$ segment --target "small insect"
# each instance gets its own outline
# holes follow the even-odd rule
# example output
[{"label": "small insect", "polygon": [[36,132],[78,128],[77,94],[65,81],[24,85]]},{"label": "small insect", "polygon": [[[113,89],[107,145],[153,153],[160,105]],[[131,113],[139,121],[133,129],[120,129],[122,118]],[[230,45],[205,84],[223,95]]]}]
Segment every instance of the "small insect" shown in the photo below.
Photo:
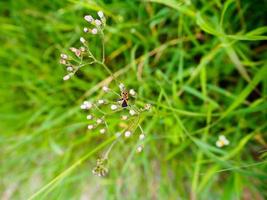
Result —
[{"label": "small insect", "polygon": [[128,102],[129,98],[128,93],[126,90],[124,90],[121,92],[121,96],[120,101],[122,101],[122,104],[121,104],[123,108],[127,107],[128,106]]}]

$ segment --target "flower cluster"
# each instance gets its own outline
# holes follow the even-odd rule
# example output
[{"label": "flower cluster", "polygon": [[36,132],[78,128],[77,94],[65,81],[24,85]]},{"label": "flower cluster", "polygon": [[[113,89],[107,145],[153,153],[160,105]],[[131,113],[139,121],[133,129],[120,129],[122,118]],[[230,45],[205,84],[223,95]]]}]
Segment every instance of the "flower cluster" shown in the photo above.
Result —
[{"label": "flower cluster", "polygon": [[[68,80],[82,67],[92,65],[94,64],[99,65],[105,69],[116,83],[119,91],[114,90],[107,86],[102,86],[102,92],[98,95],[102,97],[94,101],[90,100],[84,101],[80,107],[86,114],[86,119],[88,122],[87,126],[88,130],[95,134],[97,132],[101,135],[111,136],[114,137],[114,141],[111,145],[106,153],[102,157],[97,160],[97,165],[93,170],[93,174],[100,176],[105,176],[108,172],[107,166],[108,156],[115,143],[120,139],[128,140],[136,135],[138,139],[136,151],[139,153],[143,150],[144,144],[145,134],[141,125],[141,114],[148,111],[152,108],[150,104],[143,104],[143,106],[139,107],[135,105],[135,101],[137,98],[137,92],[133,89],[127,90],[124,84],[119,81],[105,64],[105,55],[104,35],[103,31],[106,24],[106,18],[101,10],[97,14],[99,18],[97,19],[90,15],[84,16],[85,21],[89,23],[83,30],[85,34],[88,34],[100,36],[102,44],[102,58],[100,59],[93,55],[89,48],[89,44],[84,37],[80,37],[81,47],[73,47],[69,48],[70,52],[69,56],[63,52],[60,57],[60,63],[66,67],[67,74],[63,78],[64,82]],[[113,118],[113,122],[120,121],[117,123],[110,123]]]},{"label": "flower cluster", "polygon": [[[66,67],[67,75],[64,76],[63,79],[65,81],[69,80],[80,68],[87,65],[91,65],[98,62],[98,61],[95,57],[90,50],[89,46],[86,39],[84,37],[80,37],[80,40],[81,46],[77,48],[75,47],[70,47],[69,50],[72,53],[69,55],[62,53],[60,56],[60,64],[64,65]],[[103,36],[103,31],[106,24],[106,19],[102,11],[98,12],[99,19],[95,19],[90,15],[86,15],[84,18],[89,24],[90,27],[84,27],[83,30],[86,33],[90,33],[93,35],[100,34],[102,38]]]}]

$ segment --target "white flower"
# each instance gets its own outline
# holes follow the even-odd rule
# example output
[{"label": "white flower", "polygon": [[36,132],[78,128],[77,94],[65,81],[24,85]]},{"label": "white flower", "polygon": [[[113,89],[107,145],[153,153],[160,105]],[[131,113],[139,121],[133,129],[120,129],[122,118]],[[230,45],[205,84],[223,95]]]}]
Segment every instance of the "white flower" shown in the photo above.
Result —
[{"label": "white flower", "polygon": [[145,136],[143,133],[139,135],[139,139],[142,140],[146,137]]},{"label": "white flower", "polygon": [[218,140],[216,142],[216,146],[221,148],[222,147],[228,145],[229,145],[230,141],[229,143],[229,139],[228,141],[224,135],[220,135],[218,138]]},{"label": "white flower", "polygon": [[122,115],[121,118],[123,120],[127,120],[128,118],[128,116],[126,115]]},{"label": "white flower", "polygon": [[132,116],[136,114],[137,113],[133,110],[130,110],[129,112],[131,116],[132,114]]},{"label": "white flower", "polygon": [[70,79],[70,75],[65,75],[63,78],[64,81],[66,81]]},{"label": "white flower", "polygon": [[100,26],[101,25],[101,21],[97,19],[95,21],[96,26]]},{"label": "white flower", "polygon": [[93,107],[93,104],[91,102],[85,101],[84,101],[82,105],[79,107],[84,110],[85,110],[89,109]]},{"label": "white flower", "polygon": [[130,95],[135,96],[136,94],[136,93],[134,89],[130,89],[129,91]]},{"label": "white flower", "polygon": [[99,33],[98,32],[97,28],[93,28],[91,31],[91,33],[95,35],[95,34]]},{"label": "white flower", "polygon": [[84,18],[85,20],[91,23],[91,21],[92,23],[94,19],[93,18],[91,15],[86,15]]},{"label": "white flower", "polygon": [[108,92],[109,90],[110,89],[106,86],[103,86],[102,89],[104,92]]},{"label": "white flower", "polygon": [[86,44],[86,40],[82,37],[80,37],[80,42],[84,44],[85,42]]},{"label": "white flower", "polygon": [[102,99],[99,99],[98,101],[98,105],[99,103],[100,105],[105,103],[106,102]]},{"label": "white flower", "polygon": [[73,72],[73,67],[69,66],[67,67],[67,71],[71,72],[72,70]]},{"label": "white flower", "polygon": [[94,128],[94,125],[88,125],[88,129],[90,130]]},{"label": "white flower", "polygon": [[126,131],[125,133],[125,137],[130,137],[132,133],[130,132],[132,131]]},{"label": "white flower", "polygon": [[98,119],[96,120],[97,124],[100,124],[104,121],[102,119]]},{"label": "white flower", "polygon": [[112,106],[111,104],[111,110],[115,110],[119,107],[118,106],[113,104]]},{"label": "white flower", "polygon": [[86,34],[89,30],[87,27],[84,27],[83,30]]},{"label": "white flower", "polygon": [[97,13],[100,18],[104,18],[104,13],[102,11],[98,11]]},{"label": "white flower", "polygon": [[137,149],[138,154],[139,153],[142,152],[143,148],[142,146],[138,146]]},{"label": "white flower", "polygon": [[107,131],[106,130],[104,127],[102,130],[101,128],[99,132],[102,134],[103,134]]},{"label": "white flower", "polygon": [[65,54],[61,54],[60,57],[63,59],[67,59],[69,57]]},{"label": "white flower", "polygon": [[93,116],[91,115],[87,115],[86,119],[87,118],[89,120],[93,119]]},{"label": "white flower", "polygon": [[84,52],[85,51],[85,47],[81,46],[80,49],[80,51]]},{"label": "white flower", "polygon": [[120,82],[119,87],[121,91],[125,89],[125,87],[123,83],[121,83]]}]

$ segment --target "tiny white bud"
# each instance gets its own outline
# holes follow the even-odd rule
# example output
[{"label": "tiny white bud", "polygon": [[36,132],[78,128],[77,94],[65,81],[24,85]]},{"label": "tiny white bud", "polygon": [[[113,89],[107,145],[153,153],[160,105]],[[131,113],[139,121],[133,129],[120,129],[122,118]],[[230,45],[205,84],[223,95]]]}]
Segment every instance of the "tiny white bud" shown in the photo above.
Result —
[{"label": "tiny white bud", "polygon": [[81,46],[83,47],[80,47],[80,51],[84,52],[85,51],[85,47]]},{"label": "tiny white bud", "polygon": [[95,35],[96,34],[98,33],[98,30],[95,28],[94,27],[91,31],[91,33]]},{"label": "tiny white bud", "polygon": [[102,99],[100,99],[99,101],[98,99],[98,104],[100,104],[100,105],[105,103],[106,102]]},{"label": "tiny white bud", "polygon": [[85,100],[81,106],[81,109],[89,109],[93,107],[93,104],[90,102],[86,101]]},{"label": "tiny white bud", "polygon": [[143,147],[142,146],[138,146],[137,148],[137,152],[140,153],[143,149]]},{"label": "tiny white bud", "polygon": [[86,105],[84,104],[83,104],[79,107],[84,110],[85,108],[86,110]]},{"label": "tiny white bud", "polygon": [[106,129],[102,128],[104,129],[100,129],[100,133],[103,134],[106,132]]},{"label": "tiny white bud", "polygon": [[113,104],[112,106],[111,104],[111,110],[115,110],[119,107],[118,106]]},{"label": "tiny white bud", "polygon": [[69,57],[65,54],[61,54],[60,57],[63,59],[67,59]]},{"label": "tiny white bud", "polygon": [[85,20],[91,23],[91,21],[92,23],[94,19],[93,18],[91,15],[86,15],[84,18]]},{"label": "tiny white bud", "polygon": [[88,125],[88,129],[90,130],[94,128],[94,125]]},{"label": "tiny white bud", "polygon": [[130,89],[129,91],[130,95],[135,96],[136,94],[136,93],[134,89]]},{"label": "tiny white bud", "polygon": [[121,83],[120,82],[119,87],[121,91],[125,89],[125,87],[123,83]]},{"label": "tiny white bud", "polygon": [[127,120],[128,118],[128,116],[126,115],[122,115],[121,118],[123,120]]},{"label": "tiny white bud", "polygon": [[145,136],[143,133],[139,135],[139,139],[142,140],[146,137]]},{"label": "tiny white bud", "polygon": [[144,109],[146,110],[150,110],[151,108],[151,104],[145,104]]},{"label": "tiny white bud", "polygon": [[100,18],[103,18],[104,17],[104,13],[102,11],[98,11],[97,13]]},{"label": "tiny white bud", "polygon": [[91,115],[87,115],[86,119],[87,118],[89,120],[93,119],[93,116]]},{"label": "tiny white bud", "polygon": [[73,72],[73,67],[69,66],[67,67],[67,71],[71,72],[72,70]]},{"label": "tiny white bud", "polygon": [[101,21],[97,19],[95,21],[96,26],[100,26],[101,25]]},{"label": "tiny white bud", "polygon": [[86,34],[89,30],[87,27],[84,27],[83,30]]},{"label": "tiny white bud", "polygon": [[97,124],[100,124],[104,121],[102,119],[98,119],[96,120]]},{"label": "tiny white bud", "polygon": [[110,89],[106,86],[103,86],[102,89],[104,92],[108,92],[109,90]]},{"label": "tiny white bud", "polygon": [[132,116],[136,114],[137,113],[133,110],[130,110],[129,112],[131,116],[132,114]]},{"label": "tiny white bud", "polygon": [[131,131],[126,131],[125,133],[125,137],[130,137],[131,135]]},{"label": "tiny white bud", "polygon": [[63,78],[64,81],[66,81],[70,79],[70,75],[65,75]]},{"label": "tiny white bud", "polygon": [[86,40],[82,37],[80,37],[80,42],[84,44],[85,42],[86,44]]}]

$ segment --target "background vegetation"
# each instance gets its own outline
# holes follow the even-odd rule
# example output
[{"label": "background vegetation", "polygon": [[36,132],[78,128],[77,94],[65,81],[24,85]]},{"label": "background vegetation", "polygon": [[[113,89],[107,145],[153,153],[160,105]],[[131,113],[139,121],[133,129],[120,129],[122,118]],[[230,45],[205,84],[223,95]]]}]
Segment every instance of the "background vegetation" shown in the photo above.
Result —
[{"label": "background vegetation", "polygon": [[[266,1],[234,0],[223,1],[217,0],[182,1],[168,0],[134,1],[105,0],[101,1],[71,0],[66,1],[9,0],[0,2],[0,43],[0,89],[0,199],[181,199],[247,199],[267,199],[266,180],[267,176],[266,147],[267,121],[267,87],[266,14],[267,6]],[[143,123],[147,135],[144,151],[140,154],[135,154],[136,140],[127,141],[123,140],[112,149],[109,159],[109,175],[103,178],[96,177],[90,172],[96,163],[96,159],[110,143],[109,136],[101,136],[97,133],[90,133],[86,128],[87,124],[84,113],[78,108],[84,99],[95,99],[101,86],[101,82],[110,76],[100,67],[86,67],[72,80],[63,83],[62,78],[66,73],[64,68],[58,63],[60,53],[69,47],[79,43],[79,37],[84,35],[82,29],[86,22],[82,19],[85,14],[94,14],[99,10],[103,10],[108,20],[105,32],[107,66],[128,86],[137,90],[140,101],[148,102],[153,105],[153,112],[147,116]],[[214,146],[219,134],[225,135],[231,144],[221,149]],[[95,53],[100,53],[99,41],[92,37],[89,42]]]}]

